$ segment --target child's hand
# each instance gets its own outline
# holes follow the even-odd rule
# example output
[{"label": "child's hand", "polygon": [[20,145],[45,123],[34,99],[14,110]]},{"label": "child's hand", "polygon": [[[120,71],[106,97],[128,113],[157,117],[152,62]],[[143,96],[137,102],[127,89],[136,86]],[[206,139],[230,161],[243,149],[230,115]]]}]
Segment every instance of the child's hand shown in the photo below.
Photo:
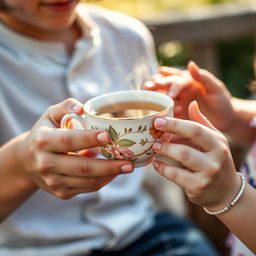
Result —
[{"label": "child's hand", "polygon": [[180,137],[188,143],[173,143],[171,138],[170,142],[163,142],[154,144],[153,148],[156,153],[179,162],[185,167],[179,167],[169,166],[158,160],[153,163],[156,170],[160,174],[183,188],[191,201],[196,204],[201,206],[205,206],[209,209],[220,209],[227,205],[232,199],[239,189],[240,185],[240,178],[237,176],[228,143],[224,135],[214,128],[211,124],[202,114],[199,110],[195,101],[189,105],[189,114],[191,121],[173,118],[168,118],[160,119],[165,121],[159,122],[159,119],[155,119],[155,128],[161,131],[172,134]]},{"label": "child's hand", "polygon": [[96,191],[113,180],[116,176],[120,174],[132,172],[133,168],[132,164],[127,161],[121,161],[92,158],[73,153],[67,153],[96,147],[105,144],[109,143],[109,135],[106,131],[100,130],[76,130],[60,129],[60,121],[65,114],[72,112],[79,114],[83,112],[82,104],[73,99],[68,99],[61,103],[50,107],[46,112],[34,126],[23,141],[19,146],[18,156],[22,165],[24,171],[28,173],[32,179],[39,187],[60,198],[65,199],[71,198],[77,194]]},{"label": "child's hand", "polygon": [[176,68],[166,67],[160,67],[159,74],[153,77],[152,80],[145,83],[144,88],[148,90],[153,90],[165,92],[173,98],[175,102],[174,115],[176,118],[188,119],[188,114],[187,112],[188,106],[193,100],[197,100],[202,111],[217,128],[222,131],[226,131],[234,124],[236,116],[230,101],[232,97],[223,83],[208,71],[199,68],[192,60],[188,65],[188,70],[181,70]]}]

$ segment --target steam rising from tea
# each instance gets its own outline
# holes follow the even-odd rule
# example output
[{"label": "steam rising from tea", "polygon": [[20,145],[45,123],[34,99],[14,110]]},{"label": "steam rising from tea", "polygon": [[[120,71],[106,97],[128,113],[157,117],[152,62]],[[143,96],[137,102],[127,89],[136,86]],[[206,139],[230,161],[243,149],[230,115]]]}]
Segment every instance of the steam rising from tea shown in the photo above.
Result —
[{"label": "steam rising from tea", "polygon": [[[147,102],[143,102],[143,99],[137,97],[137,102],[131,102],[113,103],[109,101],[108,105],[105,106],[97,110],[93,110],[93,114],[104,117],[113,118],[129,118],[140,117],[155,114],[165,109],[163,106],[152,103]],[[125,82],[127,83],[129,88],[134,91],[138,91],[142,89],[143,83],[151,78],[151,69],[149,65],[149,62],[147,58],[142,55],[140,59],[139,57],[135,62],[132,70],[129,74],[125,74],[125,72],[120,68],[116,68],[117,72],[124,72],[124,78]]]}]

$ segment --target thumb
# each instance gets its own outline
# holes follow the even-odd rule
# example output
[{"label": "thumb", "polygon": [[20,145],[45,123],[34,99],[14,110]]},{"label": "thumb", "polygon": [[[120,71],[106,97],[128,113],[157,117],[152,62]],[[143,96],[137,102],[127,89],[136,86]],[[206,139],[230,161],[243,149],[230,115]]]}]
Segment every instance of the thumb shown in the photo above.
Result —
[{"label": "thumb", "polygon": [[188,112],[190,120],[193,121],[197,122],[213,130],[217,131],[217,130],[205,116],[201,113],[197,102],[196,101],[192,101],[189,106],[188,108]]},{"label": "thumb", "polygon": [[190,74],[193,78],[195,81],[199,82],[204,89],[209,93],[214,93],[219,90],[219,88],[222,83],[222,82],[211,73],[206,70],[199,68],[199,66],[192,61],[191,60],[188,64],[188,67],[187,67]]},{"label": "thumb", "polygon": [[60,127],[60,122],[62,118],[65,114],[74,113],[79,114],[83,114],[83,105],[77,100],[73,98],[69,98],[59,103],[48,108],[48,109],[44,115],[47,119],[55,125],[55,127]]}]

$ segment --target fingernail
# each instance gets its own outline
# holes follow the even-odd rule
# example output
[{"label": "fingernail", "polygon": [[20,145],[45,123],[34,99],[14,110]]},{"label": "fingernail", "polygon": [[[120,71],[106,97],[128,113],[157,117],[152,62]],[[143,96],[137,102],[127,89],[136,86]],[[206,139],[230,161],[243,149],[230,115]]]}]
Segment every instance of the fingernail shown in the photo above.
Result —
[{"label": "fingernail", "polygon": [[164,127],[167,121],[164,119],[160,118],[156,118],[154,122],[154,125],[157,127]]},{"label": "fingernail", "polygon": [[71,108],[72,110],[76,112],[81,111],[81,109],[84,107],[82,105],[74,104]]},{"label": "fingernail", "polygon": [[162,145],[159,143],[157,142],[153,144],[153,150],[157,150],[156,151],[160,150]]},{"label": "fingernail", "polygon": [[196,100],[193,100],[191,104],[193,104],[196,108],[199,112],[200,111],[199,106]]},{"label": "fingernail", "polygon": [[154,168],[157,169],[159,168],[159,163],[155,161],[153,163]]},{"label": "fingernail", "polygon": [[192,63],[193,64],[195,68],[200,69],[200,68],[193,60]]},{"label": "fingernail", "polygon": [[133,171],[133,167],[129,164],[121,166],[121,171],[124,173],[131,173]]},{"label": "fingernail", "polygon": [[98,134],[97,135],[97,140],[100,142],[104,143],[109,142],[109,137],[107,133],[108,132],[102,132]]}]

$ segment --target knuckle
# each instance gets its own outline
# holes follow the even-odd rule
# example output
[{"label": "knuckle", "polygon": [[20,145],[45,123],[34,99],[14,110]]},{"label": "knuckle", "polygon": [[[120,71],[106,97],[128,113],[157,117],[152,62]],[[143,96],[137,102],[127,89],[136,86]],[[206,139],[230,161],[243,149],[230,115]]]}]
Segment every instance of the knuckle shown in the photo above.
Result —
[{"label": "knuckle", "polygon": [[90,175],[90,171],[88,167],[88,165],[86,161],[82,161],[80,167],[80,172],[81,176],[85,177]]},{"label": "knuckle", "polygon": [[187,162],[190,158],[190,151],[189,153],[188,149],[185,149],[181,150],[180,154],[180,158],[181,162]]},{"label": "knuckle", "polygon": [[168,175],[168,178],[173,181],[176,182],[177,182],[178,178],[178,172],[176,168],[174,168],[171,173],[171,174]]},{"label": "knuckle", "polygon": [[209,181],[206,179],[199,181],[197,185],[197,192],[200,193],[201,193],[206,190],[209,186]]},{"label": "knuckle", "polygon": [[197,137],[201,135],[202,133],[202,127],[198,126],[194,126],[196,127],[193,127],[191,133],[192,131],[192,136],[195,137]]},{"label": "knuckle", "polygon": [[61,138],[61,142],[65,149],[66,152],[67,150],[67,152],[71,150],[72,148],[73,143],[72,140],[71,136],[69,134],[65,133]]},{"label": "knuckle", "polygon": [[50,158],[42,157],[37,161],[37,170],[41,173],[45,173],[53,169],[53,165],[51,161],[48,159]]},{"label": "knuckle", "polygon": [[54,189],[58,188],[60,185],[61,187],[61,183],[58,179],[54,178],[47,178],[45,181],[46,184],[49,188]]},{"label": "knuckle", "polygon": [[62,190],[57,190],[53,192],[55,193],[54,194],[57,198],[65,200],[71,199],[73,196],[67,192]]},{"label": "knuckle", "polygon": [[218,139],[219,141],[226,145],[228,145],[228,142],[226,137],[220,132],[217,133]]},{"label": "knuckle", "polygon": [[216,159],[216,160],[211,162],[210,166],[210,170],[213,176],[218,175],[221,170],[222,167],[224,162],[226,161],[230,153],[228,148],[224,146],[220,148],[219,149],[219,150],[215,157]]},{"label": "knuckle", "polygon": [[64,100],[63,104],[64,108],[70,108],[70,106],[71,106],[77,101],[73,98],[68,98]]},{"label": "knuckle", "polygon": [[39,128],[38,132],[35,138],[35,147],[39,149],[42,149],[49,141],[48,137],[49,135],[49,130],[47,128],[43,127],[42,127],[40,128]]},{"label": "knuckle", "polygon": [[56,105],[52,105],[48,107],[47,112],[50,113],[56,108]]},{"label": "knuckle", "polygon": [[170,128],[169,126],[170,130],[175,131],[177,127],[177,122],[174,118],[170,123],[169,121],[169,123]]},{"label": "knuckle", "polygon": [[230,152],[228,147],[226,145],[222,145],[222,146],[219,151],[219,152],[222,157],[222,159],[226,159],[229,154],[229,152]]},{"label": "knuckle", "polygon": [[211,177],[215,177],[220,173],[220,169],[221,165],[220,163],[213,163],[210,168],[209,171]]},{"label": "knuckle", "polygon": [[197,199],[198,197],[198,196],[197,192],[193,192],[193,194],[191,191],[187,191],[185,192],[189,195],[189,199],[192,201]]}]

